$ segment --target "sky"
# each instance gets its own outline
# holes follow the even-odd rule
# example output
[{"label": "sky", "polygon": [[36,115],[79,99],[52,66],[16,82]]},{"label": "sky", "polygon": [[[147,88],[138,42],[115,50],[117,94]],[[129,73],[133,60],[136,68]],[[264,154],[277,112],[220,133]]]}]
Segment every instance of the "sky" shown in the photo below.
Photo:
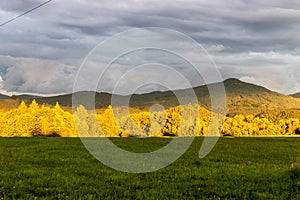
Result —
[{"label": "sky", "polygon": [[[201,45],[207,52],[216,65],[223,79],[232,78],[237,78],[243,81],[261,85],[271,90],[285,94],[300,92],[300,1],[296,0],[267,0],[263,1],[255,0],[250,1],[242,0],[216,0],[212,1],[202,0],[150,0],[146,1],[128,0],[121,1],[113,0],[54,0],[44,6],[26,15],[0,27],[0,92],[7,95],[24,93],[48,95],[69,93],[73,91],[77,73],[91,51],[100,43],[123,32],[136,28],[151,27],[166,28],[186,35]],[[159,73],[152,74],[156,82],[160,79],[160,85],[169,87],[159,87],[148,85],[139,88],[138,92],[148,92],[154,90],[183,88],[189,86],[182,83],[174,73],[168,73],[174,69],[178,75],[183,74],[193,87],[202,82],[197,81],[192,69],[181,61],[174,61],[173,57],[161,51],[144,50],[127,55],[120,56],[119,60],[103,76],[103,80],[98,90],[109,92],[114,91],[114,85],[120,82],[131,92],[133,82],[140,84],[156,69]],[[42,0],[2,0],[0,4],[0,24],[42,3]],[[141,68],[128,76],[123,75],[133,71],[136,64],[146,64],[163,62],[166,67],[159,70],[157,66]],[[112,54],[122,45],[126,45],[129,40],[106,47],[102,56]],[[171,47],[179,42],[171,37],[155,39]],[[148,33],[141,31],[137,37],[149,41]],[[103,71],[106,66],[100,61],[95,65]],[[89,71],[84,78],[88,84],[89,77],[96,73]]]}]

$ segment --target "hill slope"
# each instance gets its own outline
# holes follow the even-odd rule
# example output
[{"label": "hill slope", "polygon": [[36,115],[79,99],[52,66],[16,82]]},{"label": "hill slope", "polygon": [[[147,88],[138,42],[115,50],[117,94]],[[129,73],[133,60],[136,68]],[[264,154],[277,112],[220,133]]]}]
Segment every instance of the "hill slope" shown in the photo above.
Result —
[{"label": "hill slope", "polygon": [[300,98],[300,92],[292,95],[289,95],[295,98]]},{"label": "hill slope", "polygon": [[[247,114],[262,115],[271,113],[273,115],[283,113],[288,116],[293,117],[300,117],[300,98],[293,98],[298,97],[299,93],[292,96],[288,96],[274,92],[260,86],[243,82],[237,79],[228,79],[224,81],[226,93],[227,109],[227,115],[232,116],[238,114]],[[189,102],[189,95],[187,95],[187,90],[182,90],[158,92],[153,92],[145,94],[135,94],[130,97],[128,96],[115,96],[119,100],[115,105],[121,106],[126,104],[124,99],[130,98],[130,106],[143,110],[148,110],[153,104],[161,104],[166,108],[178,105],[178,100],[174,94],[175,93],[182,98]],[[25,95],[19,95],[22,99],[28,102],[35,98],[39,104],[45,104],[54,105],[58,102],[69,111],[72,104],[72,94],[65,94],[67,95],[62,95],[50,97],[44,97]],[[107,93],[102,93],[88,92],[84,92],[80,92],[73,94],[81,97],[82,98],[95,97],[95,104],[96,108],[104,108],[111,104],[112,95]],[[207,84],[202,86],[196,87],[195,86],[194,91],[198,99],[199,103],[205,107],[210,108],[210,97]],[[6,110],[17,106],[17,100],[14,101],[9,99],[10,96],[0,95],[0,109]]]},{"label": "hill slope", "polygon": [[0,110],[3,111],[7,111],[14,108],[18,107],[19,103],[20,103],[19,99],[11,99],[7,98],[9,99],[0,99]]},{"label": "hill slope", "polygon": [[224,83],[226,89],[227,97],[227,101],[228,113],[238,114],[236,113],[246,114],[250,113],[253,114],[257,114],[265,112],[269,112],[271,110],[275,111],[286,110],[294,110],[300,109],[300,99],[298,99],[275,92],[269,90],[263,87],[248,83],[243,82],[236,79],[227,79]]},{"label": "hill slope", "polygon": [[[243,82],[237,79],[228,79],[224,81],[227,98],[227,112],[229,115],[242,114],[253,114],[257,115],[262,113],[283,111],[290,110],[296,111],[300,116],[300,99],[295,98],[274,92],[260,86]],[[182,97],[187,99],[188,102],[187,90],[177,90],[173,93],[172,91],[158,92],[153,92],[145,94],[135,94],[130,97],[130,106],[139,108],[143,110],[148,108],[154,104],[160,104],[167,108],[173,106],[178,105],[178,101],[174,93]],[[36,99],[40,103],[44,103],[54,105],[57,101],[64,106],[72,106],[72,97],[71,93],[66,95],[63,95],[51,97],[43,97]],[[193,88],[201,105],[210,108],[210,96],[206,85]],[[96,93],[95,100],[97,108],[101,108],[106,107],[111,104],[111,99],[112,95],[107,93]],[[94,92],[79,92],[74,95],[79,95],[84,98],[95,94]],[[127,96],[117,96],[120,101],[116,104],[121,106],[125,104],[122,102]]]},{"label": "hill slope", "polygon": [[10,97],[6,95],[0,94],[0,99],[6,99],[10,98]]}]

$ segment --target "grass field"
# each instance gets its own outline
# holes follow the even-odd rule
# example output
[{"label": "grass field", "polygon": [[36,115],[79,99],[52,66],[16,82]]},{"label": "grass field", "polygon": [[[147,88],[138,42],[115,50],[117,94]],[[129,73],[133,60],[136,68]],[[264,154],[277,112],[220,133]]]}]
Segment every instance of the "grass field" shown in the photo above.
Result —
[{"label": "grass field", "polygon": [[[211,153],[203,159],[197,158],[203,138],[196,138],[189,150],[179,159],[168,167],[155,172],[143,174],[132,174],[116,171],[105,166],[91,156],[82,144],[79,138],[0,138],[0,198],[5,199],[130,199],[267,199],[300,199],[300,177],[290,172],[291,164],[296,161],[300,153],[300,138],[221,138]],[[147,152],[158,148],[167,144],[172,139],[160,138],[148,138],[144,139],[132,138],[113,138],[112,141],[119,146],[130,151]]]}]

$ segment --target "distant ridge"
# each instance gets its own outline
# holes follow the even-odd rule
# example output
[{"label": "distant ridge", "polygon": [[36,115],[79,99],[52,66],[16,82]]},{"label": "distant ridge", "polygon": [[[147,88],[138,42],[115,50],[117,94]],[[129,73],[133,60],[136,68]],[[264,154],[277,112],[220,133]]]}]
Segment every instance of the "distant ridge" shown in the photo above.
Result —
[{"label": "distant ridge", "polygon": [[300,98],[300,92],[295,94],[289,95],[295,98]]},{"label": "distant ridge", "polygon": [[[229,116],[239,114],[251,114],[258,115],[271,112],[278,112],[284,110],[293,110],[300,113],[300,99],[278,93],[254,84],[244,82],[233,78],[223,81],[226,91],[227,113]],[[143,94],[135,94],[130,97],[130,106],[143,110],[148,110],[153,104],[160,104],[166,108],[178,105],[179,103],[174,93],[175,93],[188,101],[189,97],[185,88],[180,90],[172,91],[159,91]],[[72,107],[72,93],[63,95],[48,97],[44,97],[25,95],[21,95],[20,97],[28,101],[35,99],[40,104],[54,105],[57,101],[63,106],[68,107]],[[111,102],[112,95],[108,93],[97,93],[89,91],[75,92],[73,95],[78,95],[82,98],[95,97],[95,108],[105,108],[112,103]],[[208,85],[204,85],[193,88],[200,104],[205,107],[210,108],[210,96],[208,90]],[[129,96],[124,96],[116,95],[120,101],[115,104],[117,106],[123,106],[124,104],[123,100]]]},{"label": "distant ridge", "polygon": [[20,95],[16,95],[20,98],[26,100],[31,100],[41,98],[41,96],[31,95],[26,94],[22,94]]},{"label": "distant ridge", "polygon": [[13,99],[17,98],[25,100],[29,100],[41,98],[41,96],[33,95],[26,94],[16,95],[9,96],[7,95],[0,94],[0,99],[8,99],[12,98]]},{"label": "distant ridge", "polygon": [[6,95],[0,94],[0,99],[7,99],[11,97]]},{"label": "distant ridge", "polygon": [[[244,114],[251,113],[255,114],[263,112],[268,112],[268,110],[296,109],[300,109],[300,99],[293,98],[293,97],[278,93],[254,84],[244,82],[233,78],[223,81],[225,87],[227,99],[227,112],[233,115],[239,113]],[[147,109],[154,104],[160,104],[167,108],[168,107],[175,106],[179,104],[176,97],[172,91],[157,91],[145,94],[135,94],[130,97],[130,106],[139,108],[140,109]],[[36,99],[40,103],[45,103],[53,105],[58,101],[63,106],[72,106],[72,94],[67,94],[51,97],[43,97]],[[204,85],[193,88],[200,104],[206,107],[210,108],[210,97],[207,85]],[[111,104],[111,94],[105,93],[96,93],[95,97],[95,106],[98,108],[104,108]],[[187,99],[185,88],[181,90],[176,90],[175,93]],[[94,92],[86,92],[77,92],[76,95],[87,96],[91,94],[95,94]],[[121,100],[127,97],[125,96],[118,96]],[[122,106],[122,100],[118,105]]]}]

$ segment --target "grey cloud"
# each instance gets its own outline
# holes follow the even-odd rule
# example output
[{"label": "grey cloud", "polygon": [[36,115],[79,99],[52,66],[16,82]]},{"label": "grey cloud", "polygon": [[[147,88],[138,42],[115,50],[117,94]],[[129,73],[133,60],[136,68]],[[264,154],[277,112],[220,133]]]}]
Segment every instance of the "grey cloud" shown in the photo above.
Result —
[{"label": "grey cloud", "polygon": [[[52,14],[46,14],[43,20],[59,25],[68,30],[78,31],[82,35],[88,36],[93,35],[108,36],[117,32],[133,27],[157,26],[171,28],[185,33],[190,35],[205,39],[198,42],[203,42],[213,44],[219,43],[223,40],[227,41],[227,46],[231,46],[238,51],[247,51],[264,47],[265,51],[271,50],[266,48],[276,40],[278,43],[278,50],[282,50],[287,41],[283,39],[296,33],[299,26],[299,11],[285,8],[283,4],[277,1],[262,4],[260,3],[248,3],[244,1],[236,1],[223,3],[221,0],[214,3],[207,3],[200,1],[176,1],[172,4],[168,1],[161,2],[157,1],[142,2],[128,1],[124,2],[112,1],[102,1],[96,2],[91,1],[83,2],[76,1],[71,4],[63,1],[58,2],[54,1],[50,8],[54,8],[46,12]],[[294,40],[292,44],[299,44],[299,38]],[[263,41],[266,44],[260,45],[256,43]],[[276,5],[281,7],[273,7],[272,4]],[[57,9],[58,6],[65,9]]]},{"label": "grey cloud", "polygon": [[[4,65],[4,56],[0,56],[0,74],[3,78],[2,85],[9,90],[40,91],[49,87],[49,91],[64,92],[70,90],[71,78],[75,73],[73,68],[69,74],[63,72],[71,66],[79,66],[90,50],[100,42],[119,32],[138,27],[156,26],[174,29],[190,36],[206,48],[220,66],[224,77],[238,77],[264,84],[273,89],[284,93],[300,90],[298,80],[296,76],[298,68],[300,49],[300,39],[299,35],[300,29],[300,2],[291,0],[272,0],[260,1],[230,0],[202,1],[194,0],[138,1],[130,0],[124,1],[92,0],[84,1],[76,0],[72,1],[61,0],[54,1],[22,18],[0,28],[0,55],[6,55],[14,58],[9,65]],[[35,0],[21,1],[0,1],[0,18],[6,20],[29,9],[42,2]],[[27,80],[42,69],[52,74],[42,80]],[[172,59],[166,59],[166,63],[183,73],[189,74],[190,78],[192,73],[185,68],[176,64]],[[272,73],[274,77],[267,82],[258,69],[262,69],[266,73]],[[276,78],[288,86],[282,88],[277,86],[273,83]],[[289,76],[278,77],[287,68],[292,72]],[[122,72],[126,69],[126,65],[120,65],[114,73]],[[25,65],[16,61],[22,58],[28,66],[30,59],[30,67],[19,67]],[[166,39],[162,42],[170,43],[175,42]],[[258,51],[261,55],[250,54]],[[148,61],[152,58],[140,58]],[[59,84],[65,80],[65,84]]]},{"label": "grey cloud", "polygon": [[29,9],[30,9],[35,6],[40,4],[42,2],[38,0],[29,0],[23,1],[15,0],[11,0],[9,1],[1,1],[0,4],[1,10],[16,12],[24,12]]},{"label": "grey cloud", "polygon": [[41,93],[39,94],[72,92],[72,86],[74,75],[76,71],[75,67],[57,63],[53,61],[47,60],[40,60],[29,58],[16,58],[8,56],[0,56],[0,66],[4,67],[6,72],[2,76],[2,88],[9,92],[30,93]]}]

